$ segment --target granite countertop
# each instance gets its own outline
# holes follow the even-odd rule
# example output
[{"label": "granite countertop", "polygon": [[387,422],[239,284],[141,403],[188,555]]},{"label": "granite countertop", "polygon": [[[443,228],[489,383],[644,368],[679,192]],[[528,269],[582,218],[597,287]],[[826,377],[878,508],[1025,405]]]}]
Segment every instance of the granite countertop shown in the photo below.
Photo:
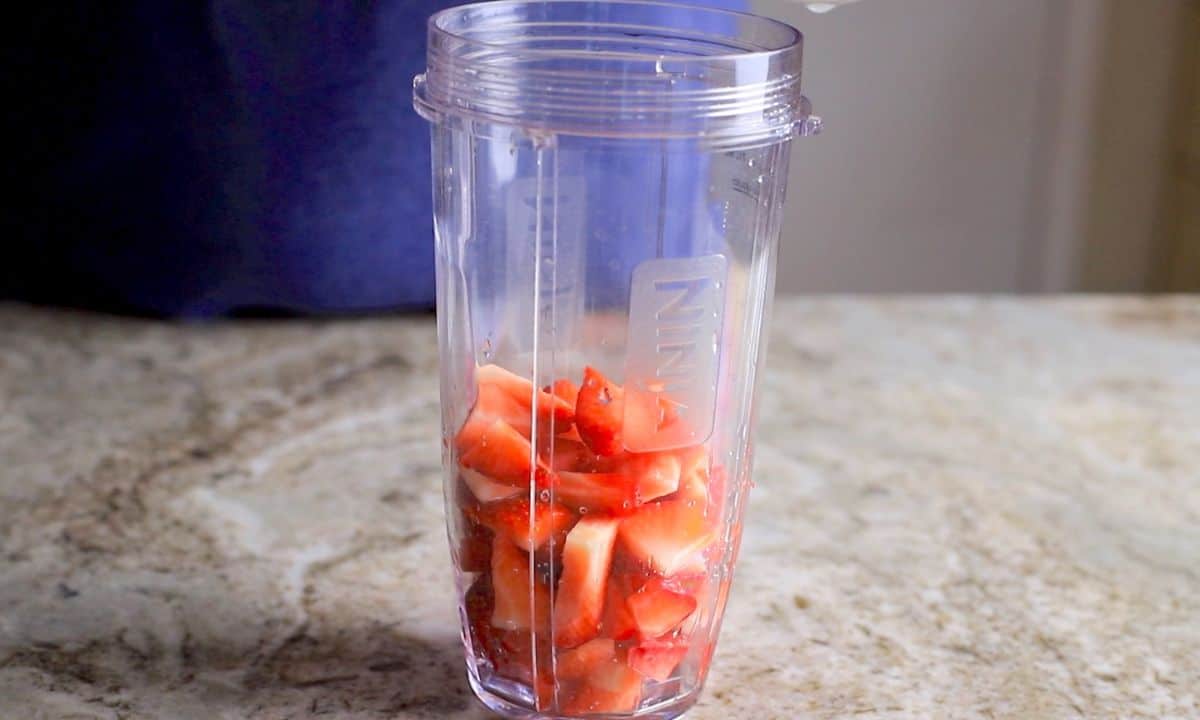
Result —
[{"label": "granite countertop", "polygon": [[[761,405],[756,480],[738,574],[713,674],[691,720],[801,718],[1200,718],[1200,299],[977,300],[962,299],[796,300],[779,303]],[[182,326],[0,305],[0,719],[483,718],[464,681],[441,508],[434,325],[430,318]]]}]

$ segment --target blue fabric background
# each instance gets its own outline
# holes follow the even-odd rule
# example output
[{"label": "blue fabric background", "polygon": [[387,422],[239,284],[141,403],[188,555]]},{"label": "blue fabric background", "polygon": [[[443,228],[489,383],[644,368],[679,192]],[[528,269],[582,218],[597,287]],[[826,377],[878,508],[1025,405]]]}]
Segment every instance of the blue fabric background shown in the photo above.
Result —
[{"label": "blue fabric background", "polygon": [[16,99],[8,174],[20,185],[7,225],[22,258],[0,268],[0,296],[161,315],[202,317],[249,311],[316,313],[432,308],[434,295],[428,128],[411,108],[411,78],[424,67],[425,21],[429,13],[458,3],[441,0],[393,0],[384,2],[228,0],[176,2],[134,0],[116,3],[58,2],[26,13],[9,27],[33,27],[10,44],[9,84]]}]

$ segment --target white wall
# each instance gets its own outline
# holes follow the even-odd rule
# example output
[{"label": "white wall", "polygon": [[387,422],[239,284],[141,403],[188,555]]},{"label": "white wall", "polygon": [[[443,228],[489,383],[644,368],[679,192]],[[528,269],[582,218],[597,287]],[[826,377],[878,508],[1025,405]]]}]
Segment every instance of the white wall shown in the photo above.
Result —
[{"label": "white wall", "polygon": [[[1003,291],[1054,289],[1045,267],[1054,254],[1047,228],[1058,221],[1068,238],[1076,232],[1071,205],[1083,168],[1069,169],[1065,177],[1054,177],[1053,168],[1079,155],[1063,158],[1059,140],[1073,131],[1061,125],[1061,91],[1085,80],[1062,76],[1070,31],[1064,16],[1073,0],[866,0],[825,15],[814,15],[790,0],[758,0],[756,11],[792,22],[806,35],[804,88],[828,128],[820,137],[799,140],[794,156],[778,286],[782,292]],[[1076,87],[1075,106],[1090,104],[1090,96]]]}]

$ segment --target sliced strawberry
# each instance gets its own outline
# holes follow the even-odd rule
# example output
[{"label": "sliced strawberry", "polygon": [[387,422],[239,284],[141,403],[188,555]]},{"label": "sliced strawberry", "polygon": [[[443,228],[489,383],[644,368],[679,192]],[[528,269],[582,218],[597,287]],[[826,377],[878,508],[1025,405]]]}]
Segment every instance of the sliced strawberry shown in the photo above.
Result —
[{"label": "sliced strawberry", "polygon": [[632,670],[617,657],[607,662],[603,663],[592,672],[574,695],[565,702],[563,709],[567,714],[608,713],[630,712],[636,709],[641,697],[642,676]]},{"label": "sliced strawberry", "polygon": [[[490,364],[476,368],[476,382],[481,388],[488,385],[498,388],[527,410],[533,406],[534,398],[534,387],[531,381],[496,365]],[[540,389],[537,393],[537,410],[539,423],[548,423],[552,415],[556,425],[565,430],[574,420],[574,405],[561,397]]]},{"label": "sliced strawberry", "polygon": [[619,521],[611,518],[584,517],[567,534],[563,551],[563,570],[555,602],[554,633],[556,646],[563,648],[575,647],[595,637],[598,633],[604,605],[606,580],[610,567]]},{"label": "sliced strawberry", "polygon": [[627,385],[624,396],[623,437],[624,446],[636,453],[683,446],[693,442],[691,430],[687,424],[681,421],[674,403],[666,395]]},{"label": "sliced strawberry", "polygon": [[577,679],[591,674],[601,663],[610,662],[616,655],[616,647],[612,638],[597,637],[575,648],[561,651],[558,654],[555,665],[557,678],[561,680]]},{"label": "sliced strawberry", "polygon": [[581,512],[604,512],[618,514],[628,514],[640,503],[634,478],[624,473],[580,473],[563,471],[556,474],[555,490],[557,499],[567,505]]},{"label": "sliced strawberry", "polygon": [[523,406],[502,390],[492,385],[483,385],[478,388],[476,402],[455,439],[455,447],[460,453],[464,453],[475,447],[484,433],[497,420],[503,420],[524,437],[530,437],[531,417],[528,406]]},{"label": "sliced strawberry", "polygon": [[620,385],[612,382],[594,368],[586,367],[584,373],[584,381],[579,391],[575,414],[576,426],[584,442],[597,454],[605,456],[615,455],[623,451],[622,430],[624,419],[624,392]]},{"label": "sliced strawberry", "polygon": [[550,594],[547,586],[531,579],[529,557],[504,536],[498,536],[494,539],[491,555],[491,578],[494,594],[494,604],[491,625],[507,631],[524,630],[540,627],[548,627],[550,604]]},{"label": "sliced strawberry", "polygon": [[667,588],[661,579],[653,578],[626,599],[626,604],[638,629],[640,635],[644,638],[658,637],[669,633],[694,612],[697,606],[695,598]]},{"label": "sliced strawberry", "polygon": [[569,379],[564,378],[555,381],[551,387],[551,392],[574,408],[578,400],[579,386]]},{"label": "sliced strawberry", "polygon": [[716,530],[704,515],[704,508],[691,506],[683,499],[643,505],[635,514],[623,519],[620,532],[623,547],[634,557],[661,575],[672,575],[688,565],[689,557],[704,548],[715,536]]},{"label": "sliced strawberry", "polygon": [[687,654],[688,648],[686,643],[676,640],[667,640],[649,639],[628,650],[628,665],[642,676],[662,682],[667,680],[678,665]]},{"label": "sliced strawberry", "polygon": [[476,444],[460,458],[461,467],[479,472],[495,482],[520,487],[528,487],[531,477],[540,485],[550,484],[550,470],[540,465],[534,468],[531,443],[505,421],[497,419],[479,436]]},{"label": "sliced strawberry", "polygon": [[555,472],[561,470],[580,472],[592,471],[597,466],[598,456],[580,441],[573,440],[563,436],[559,436],[553,439],[552,449],[550,444],[543,441],[538,444],[541,454]]},{"label": "sliced strawberry", "polygon": [[465,510],[469,516],[499,535],[506,537],[518,547],[528,552],[536,550],[552,536],[563,533],[569,529],[575,518],[568,509],[556,503],[538,502],[531,505],[527,498],[520,497]]},{"label": "sliced strawberry", "polygon": [[634,478],[639,502],[648,502],[676,492],[679,486],[681,475],[681,464],[678,457],[667,453],[652,453],[631,456],[627,464],[627,472]]},{"label": "sliced strawberry", "polygon": [[709,449],[701,444],[677,451],[681,464],[680,480],[678,490],[680,499],[691,500],[700,503],[708,503],[709,463]]},{"label": "sliced strawberry", "polygon": [[522,488],[511,485],[494,482],[486,476],[474,470],[464,468],[459,471],[463,481],[474,497],[482,503],[488,503],[513,497],[525,492]]},{"label": "sliced strawberry", "polygon": [[637,638],[637,627],[624,600],[633,592],[634,588],[630,575],[618,572],[614,568],[607,585],[605,604],[600,635],[611,638],[618,643]]}]

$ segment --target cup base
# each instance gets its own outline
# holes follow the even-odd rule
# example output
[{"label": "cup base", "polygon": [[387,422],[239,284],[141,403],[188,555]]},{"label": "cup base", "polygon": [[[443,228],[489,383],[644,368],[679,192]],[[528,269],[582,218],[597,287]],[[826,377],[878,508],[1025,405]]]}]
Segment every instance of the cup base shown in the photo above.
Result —
[{"label": "cup base", "polygon": [[699,696],[698,691],[679,697],[667,699],[630,713],[573,715],[567,715],[531,710],[527,705],[519,704],[505,696],[523,697],[529,693],[527,689],[514,683],[504,682],[502,687],[491,688],[468,671],[468,680],[472,690],[481,703],[494,713],[511,720],[573,720],[580,717],[585,717],[589,720],[672,720],[680,717],[695,704]]}]

